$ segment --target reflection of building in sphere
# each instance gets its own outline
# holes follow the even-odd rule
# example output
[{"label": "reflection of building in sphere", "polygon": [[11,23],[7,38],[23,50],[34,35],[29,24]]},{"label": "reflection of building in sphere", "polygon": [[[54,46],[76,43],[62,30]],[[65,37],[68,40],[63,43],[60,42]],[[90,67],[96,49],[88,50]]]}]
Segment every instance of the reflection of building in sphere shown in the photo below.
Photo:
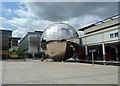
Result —
[{"label": "reflection of building in sphere", "polygon": [[72,26],[68,25],[69,24],[59,23],[55,23],[57,24],[53,24],[46,29],[44,33],[44,38],[47,40],[45,41],[50,41],[53,40],[51,41],[56,40],[61,40],[68,39],[69,38],[78,36],[78,35]]},{"label": "reflection of building in sphere", "polygon": [[68,37],[69,38],[77,37],[78,35],[74,28],[71,26],[67,24],[63,23],[57,23],[50,25],[44,32],[42,36],[42,45],[41,45],[46,54],[47,54],[54,60],[65,60],[73,56],[73,48],[71,47],[70,46],[68,42],[67,41]]}]

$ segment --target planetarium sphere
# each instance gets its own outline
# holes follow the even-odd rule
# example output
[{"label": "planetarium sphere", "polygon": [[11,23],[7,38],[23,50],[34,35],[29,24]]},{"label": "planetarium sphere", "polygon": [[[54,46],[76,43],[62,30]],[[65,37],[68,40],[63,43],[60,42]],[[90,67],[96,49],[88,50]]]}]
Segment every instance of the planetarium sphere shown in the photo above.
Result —
[{"label": "planetarium sphere", "polygon": [[67,39],[77,37],[78,35],[74,28],[71,26],[67,24],[63,23],[56,23],[54,24],[53,24],[48,27],[47,28],[44,32],[41,38],[42,39],[41,42],[41,46],[45,53],[47,55],[51,58],[56,61],[59,61],[64,60],[64,61],[68,59],[73,56],[74,52],[73,46],[72,48],[70,43],[72,42],[67,41]]},{"label": "planetarium sphere", "polygon": [[43,39],[45,39],[47,41],[57,40],[61,40],[68,39],[69,38],[78,36],[78,35],[74,28],[71,26],[67,24],[63,23],[56,23],[54,24],[53,24],[48,27],[47,28],[44,32],[43,35]]}]

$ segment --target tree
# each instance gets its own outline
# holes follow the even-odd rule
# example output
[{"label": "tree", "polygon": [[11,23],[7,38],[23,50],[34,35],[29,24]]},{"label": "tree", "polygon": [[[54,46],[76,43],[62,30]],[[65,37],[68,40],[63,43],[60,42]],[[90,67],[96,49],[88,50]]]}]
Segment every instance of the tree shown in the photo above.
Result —
[{"label": "tree", "polygon": [[7,55],[11,55],[15,52],[13,51],[7,51],[6,53]]},{"label": "tree", "polygon": [[20,56],[24,54],[24,51],[20,49],[19,49],[15,51],[15,54]]},{"label": "tree", "polygon": [[21,57],[24,53],[24,51],[20,49],[18,49],[16,50],[9,51],[6,53],[7,55],[16,56],[17,54],[17,57]]}]

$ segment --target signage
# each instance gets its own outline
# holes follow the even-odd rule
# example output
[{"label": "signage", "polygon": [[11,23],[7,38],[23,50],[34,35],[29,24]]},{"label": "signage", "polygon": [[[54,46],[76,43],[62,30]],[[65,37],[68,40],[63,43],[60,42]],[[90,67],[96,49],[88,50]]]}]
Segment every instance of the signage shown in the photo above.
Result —
[{"label": "signage", "polygon": [[90,50],[88,51],[90,52],[96,52],[96,49],[92,49]]}]

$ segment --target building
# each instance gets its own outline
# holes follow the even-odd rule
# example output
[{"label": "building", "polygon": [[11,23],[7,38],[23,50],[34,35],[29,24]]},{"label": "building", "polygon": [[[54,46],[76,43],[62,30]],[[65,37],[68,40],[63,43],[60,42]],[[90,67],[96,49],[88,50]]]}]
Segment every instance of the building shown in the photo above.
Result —
[{"label": "building", "polygon": [[34,32],[29,32],[20,40],[19,45],[19,49],[23,50],[25,54],[26,55],[30,57],[31,56],[32,57],[36,57],[40,54],[41,50],[40,43],[41,45],[40,39],[43,32],[44,31],[36,31]]},{"label": "building", "polygon": [[18,48],[18,41],[22,38],[16,37],[12,37],[10,38],[11,46],[9,50],[11,51],[19,49]]},{"label": "building", "polygon": [[[18,49],[18,41],[21,39],[17,37],[11,37],[10,40],[10,45],[11,43],[9,50],[10,51],[17,51]],[[9,55],[9,58],[18,58],[19,56],[15,54],[11,54],[13,55]]]},{"label": "building", "polygon": [[0,55],[1,59],[7,59],[8,57],[8,55],[6,55],[6,51],[9,51],[9,49],[11,46],[10,37],[11,39],[12,31],[10,30],[0,30],[0,42],[1,40],[0,47]]},{"label": "building", "polygon": [[13,50],[17,50],[18,48],[18,40],[20,40],[20,38],[14,37],[12,37],[12,31],[10,30],[0,30],[0,42],[1,40],[0,47],[0,55],[1,59],[8,59],[9,57],[9,55],[7,55],[7,52]]},{"label": "building", "polygon": [[82,39],[82,45],[86,46],[85,47],[85,53],[86,57],[85,58],[86,60],[90,60],[92,59],[92,55],[91,52],[94,52],[94,59],[96,60],[100,60],[104,62],[109,61],[116,61],[120,60],[120,37],[119,39],[120,35],[120,25],[119,21],[120,19],[120,15],[116,15],[114,16],[106,19],[90,25],[82,28],[78,30],[80,31],[84,31],[84,36],[78,38],[81,39]]}]

